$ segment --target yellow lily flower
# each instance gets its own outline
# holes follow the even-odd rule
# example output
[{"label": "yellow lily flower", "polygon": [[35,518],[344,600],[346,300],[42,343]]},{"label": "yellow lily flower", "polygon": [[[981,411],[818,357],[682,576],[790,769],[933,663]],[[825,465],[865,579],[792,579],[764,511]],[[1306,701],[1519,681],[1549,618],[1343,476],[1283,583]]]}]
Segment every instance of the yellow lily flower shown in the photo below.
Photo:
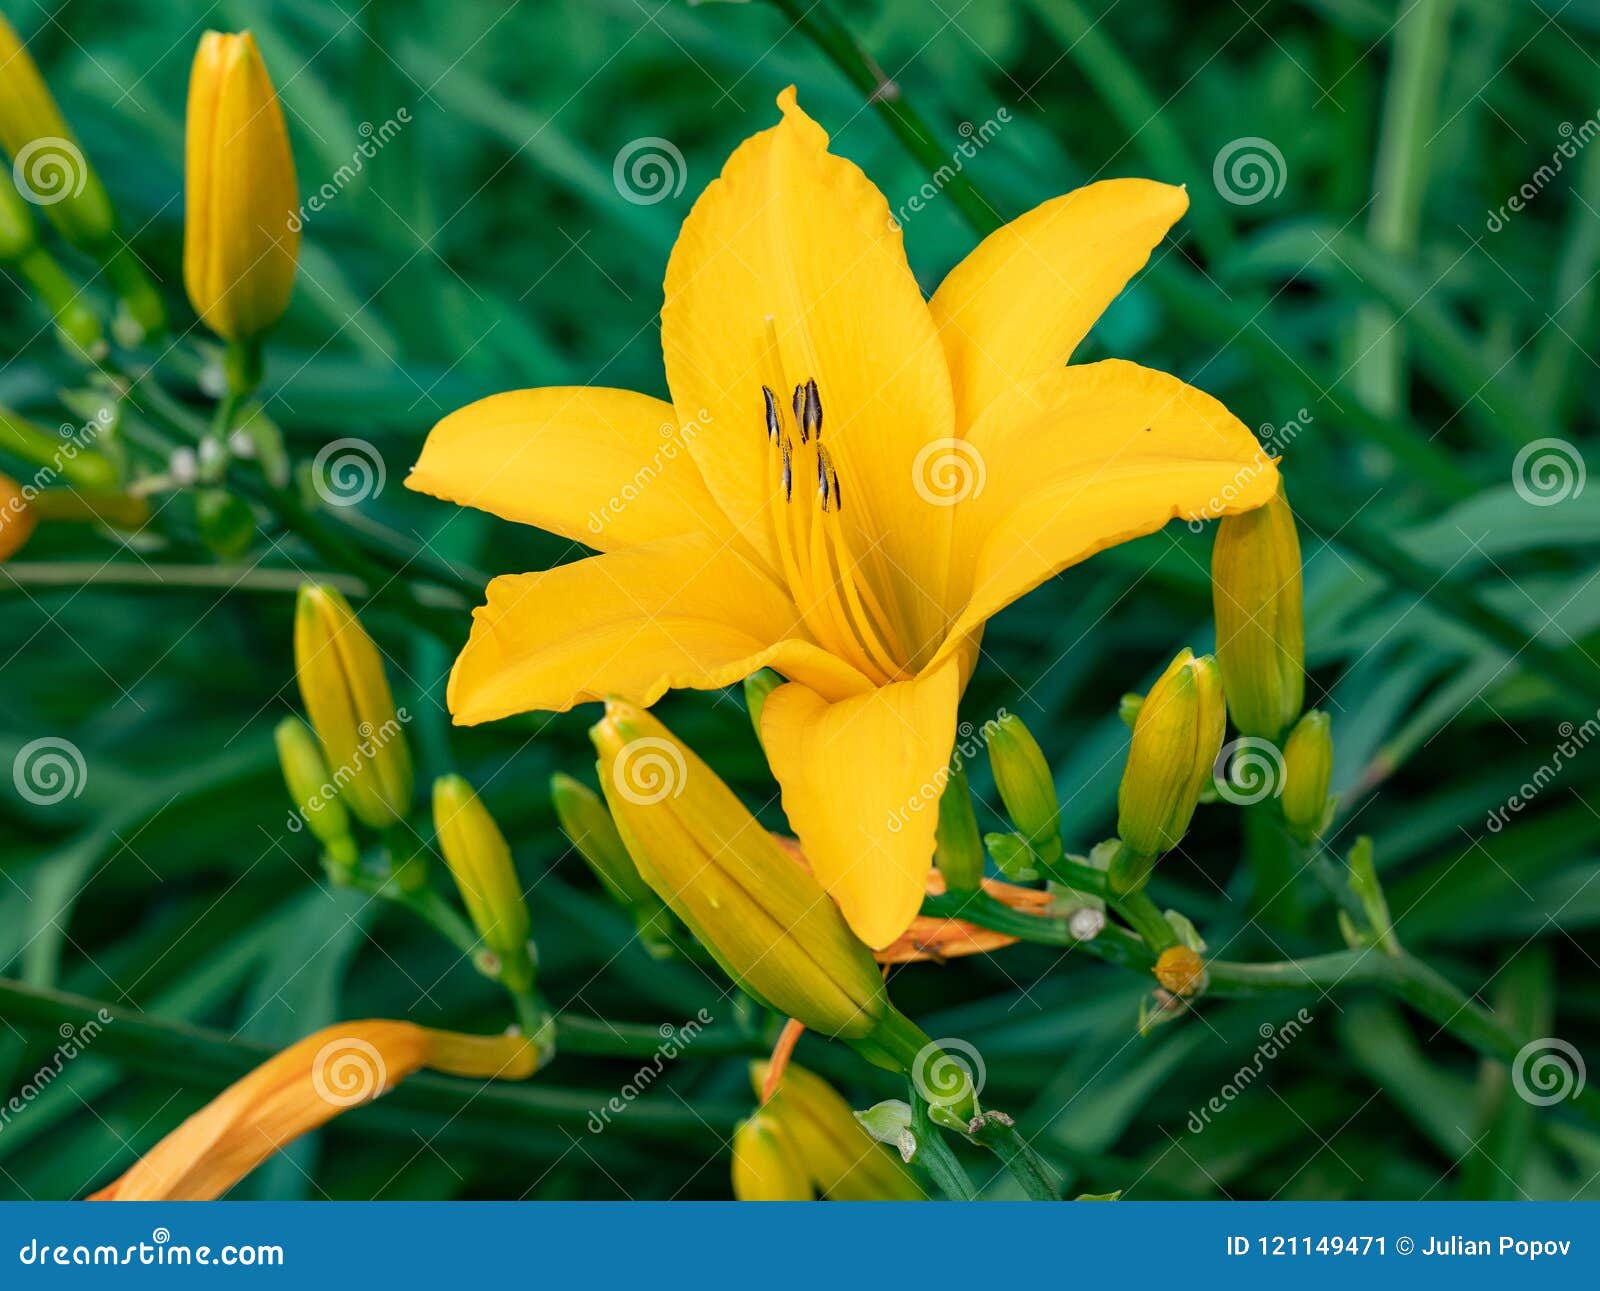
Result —
[{"label": "yellow lily flower", "polygon": [[535,1044],[519,1034],[483,1037],[428,1029],[400,1021],[368,1020],[337,1024],[309,1035],[263,1063],[177,1127],[118,1179],[92,1196],[91,1200],[211,1200],[220,1196],[274,1152],[342,1112],[375,1099],[421,1068],[481,1079],[525,1079],[537,1069],[540,1057]]},{"label": "yellow lily flower", "polygon": [[878,949],[895,941],[915,916],[934,849],[937,811],[920,809],[943,782],[956,731],[956,710],[986,619],[1062,569],[1177,518],[1209,518],[1262,505],[1277,487],[1277,471],[1249,430],[1213,398],[1168,375],[1116,360],[1064,368],[1067,357],[1188,204],[1183,189],[1141,180],[1106,180],[1045,203],[984,240],[925,300],[910,269],[885,198],[853,164],[828,152],[828,135],[799,108],[792,87],[779,96],[782,122],[744,142],[687,216],[667,269],[661,321],[669,403],[621,390],[567,387],[499,394],[454,413],[433,430],[407,485],[592,545],[600,554],[556,569],[495,578],[450,680],[454,719],[469,724],[619,695],[646,707],[671,687],[721,688],[769,665],[789,679],[762,704],[761,737],[791,821],[818,876],[859,937]]}]

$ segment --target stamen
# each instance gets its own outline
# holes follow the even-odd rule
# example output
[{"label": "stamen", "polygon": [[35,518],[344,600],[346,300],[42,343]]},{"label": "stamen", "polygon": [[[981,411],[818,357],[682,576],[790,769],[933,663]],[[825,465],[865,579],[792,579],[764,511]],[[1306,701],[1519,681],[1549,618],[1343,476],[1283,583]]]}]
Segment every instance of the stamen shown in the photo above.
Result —
[{"label": "stamen", "polygon": [[820,441],[822,433],[823,417],[819,391],[817,383],[813,377],[805,383],[803,409],[797,408],[797,419],[801,424],[803,438],[813,434]]},{"label": "stamen", "polygon": [[826,512],[839,510],[838,479],[837,472],[832,463],[829,451],[819,443],[817,447],[817,471],[822,510]]},{"label": "stamen", "polygon": [[782,470],[782,481],[784,492],[785,502],[789,502],[792,498],[793,479],[792,464],[792,443],[787,437],[781,440]]},{"label": "stamen", "polygon": [[809,442],[810,432],[804,416],[805,404],[805,389],[803,385],[797,384],[794,388],[792,396],[792,407],[796,423],[800,430],[802,444]]},{"label": "stamen", "polygon": [[765,407],[765,419],[768,441],[777,442],[780,432],[780,425],[779,412],[775,394],[770,387],[763,385],[762,389]]}]

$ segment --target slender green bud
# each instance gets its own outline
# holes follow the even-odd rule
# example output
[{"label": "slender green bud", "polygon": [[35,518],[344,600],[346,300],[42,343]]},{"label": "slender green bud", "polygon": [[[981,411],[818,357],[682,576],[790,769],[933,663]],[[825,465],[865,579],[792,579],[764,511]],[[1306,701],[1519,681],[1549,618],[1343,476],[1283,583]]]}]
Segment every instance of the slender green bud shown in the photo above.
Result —
[{"label": "slender green bud", "polygon": [[561,829],[612,899],[631,913],[648,949],[655,955],[671,951],[670,933],[674,923],[666,905],[642,878],[624,844],[606,804],[593,791],[566,773],[555,773],[550,780],[551,800]]},{"label": "slender green bud", "polygon": [[991,833],[984,836],[984,843],[997,868],[1009,879],[1016,882],[1029,881],[1038,877],[1034,864],[1035,857],[1026,840],[1016,833]]},{"label": "slender green bud", "polygon": [[374,829],[388,828],[403,819],[410,808],[413,786],[412,762],[403,730],[404,710],[396,710],[377,646],[363,628],[342,593],[326,586],[303,584],[298,594],[295,623],[295,650],[297,677],[304,704],[336,783],[352,813]]},{"label": "slender green bud", "polygon": [[297,815],[323,846],[329,867],[337,874],[348,875],[356,866],[359,855],[345,807],[339,799],[314,735],[298,717],[287,717],[278,724],[274,732],[281,770]]},{"label": "slender green bud", "polygon": [[997,787],[1013,824],[1047,863],[1063,855],[1060,839],[1059,804],[1050,767],[1039,745],[1020,718],[1008,712],[995,722],[988,743],[990,761]]},{"label": "slender green bud", "polygon": [[1304,645],[1301,556],[1294,519],[1282,487],[1264,507],[1224,518],[1219,524],[1212,559],[1213,604],[1217,636],[1217,657],[1233,722],[1243,734],[1276,741],[1300,712],[1304,695]]},{"label": "slender green bud", "polygon": [[949,891],[970,891],[979,888],[983,876],[984,856],[967,776],[963,766],[953,764],[940,800],[934,859]]},{"label": "slender green bud", "polygon": [[1296,724],[1284,746],[1284,786],[1280,801],[1285,820],[1292,834],[1303,843],[1312,843],[1326,825],[1329,814],[1329,791],[1333,762],[1333,749],[1329,716],[1319,710],[1310,710]]},{"label": "slender green bud", "polygon": [[533,986],[533,965],[528,946],[531,921],[505,836],[468,782],[458,775],[448,775],[435,780],[432,797],[434,824],[441,852],[482,941],[498,962],[496,976],[513,990],[526,992]]},{"label": "slender green bud", "polygon": [[89,431],[82,431],[69,437],[53,433],[0,406],[0,447],[59,476],[62,481],[78,489],[95,490],[113,489],[119,480],[113,463],[89,445]]},{"label": "slender green bud", "polygon": [[747,711],[759,742],[761,738],[761,714],[766,699],[772,692],[785,683],[785,679],[771,668],[762,668],[745,679],[743,688]]},{"label": "slender green bud", "polygon": [[1151,689],[1140,709],[1119,793],[1119,834],[1125,847],[1111,866],[1111,884],[1119,894],[1134,890],[1148,877],[1149,863],[1172,848],[1186,833],[1203,787],[1210,780],[1224,733],[1226,713],[1217,665],[1210,656],[1197,657],[1184,648]]},{"label": "slender green bud", "polygon": [[1129,692],[1120,697],[1118,709],[1118,714],[1123,723],[1131,730],[1136,723],[1138,715],[1144,701],[1144,696],[1136,692]]}]

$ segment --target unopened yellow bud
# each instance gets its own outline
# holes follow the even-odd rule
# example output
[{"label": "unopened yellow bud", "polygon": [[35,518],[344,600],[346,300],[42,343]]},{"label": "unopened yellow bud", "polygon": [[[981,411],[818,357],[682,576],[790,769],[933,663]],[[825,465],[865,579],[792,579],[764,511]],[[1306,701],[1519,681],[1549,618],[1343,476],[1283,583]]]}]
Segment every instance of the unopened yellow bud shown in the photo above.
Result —
[{"label": "unopened yellow bud", "polygon": [[533,967],[529,949],[530,922],[528,910],[505,837],[468,782],[456,774],[435,780],[432,798],[433,816],[440,849],[474,924],[487,947],[499,962],[498,976],[513,989],[525,991],[532,987]]},{"label": "unopened yellow bud", "polygon": [[11,24],[0,15],[0,67],[4,80],[4,93],[0,97],[0,144],[12,160],[12,171],[22,196],[40,208],[71,244],[90,252],[102,249],[114,230],[113,207],[102,183],[88,163],[78,141],[62,115],[37,66]]},{"label": "unopened yellow bud", "polygon": [[275,728],[275,742],[284,779],[297,814],[323,846],[329,862],[337,872],[346,873],[353,870],[358,860],[358,850],[351,831],[348,813],[339,799],[314,735],[298,717],[287,717]]},{"label": "unopened yellow bud", "polygon": [[776,1119],[766,1113],[758,1113],[739,1125],[733,1137],[732,1185],[735,1198],[740,1201],[810,1201],[815,1199],[815,1192],[804,1165]]},{"label": "unopened yellow bud", "polygon": [[[920,1200],[926,1195],[899,1159],[877,1143],[859,1123],[848,1103],[824,1079],[790,1062],[762,1111],[778,1121],[813,1183],[826,1198],[839,1201]],[[752,1063],[752,1082],[759,1096],[767,1080],[769,1063]]]},{"label": "unopened yellow bud", "polygon": [[972,891],[980,888],[984,869],[984,851],[975,815],[969,783],[964,767],[957,762],[952,766],[940,799],[934,859],[949,891]]},{"label": "unopened yellow bud", "polygon": [[734,981],[761,1001],[824,1035],[862,1041],[895,1016],[871,953],[854,935],[820,885],[755,819],[717,775],[650,714],[630,704],[612,701],[590,735],[598,752],[601,785],[619,831],[644,880],[701,941]]},{"label": "unopened yellow bud", "polygon": [[192,306],[214,333],[230,341],[246,341],[273,326],[287,307],[296,271],[300,234],[296,177],[283,115],[265,66],[251,34],[204,33],[192,65],[187,112],[184,280]]},{"label": "unopened yellow bud", "polygon": [[[1134,726],[1128,759],[1119,790],[1119,831],[1125,853],[1148,860],[1171,850],[1187,830],[1203,787],[1209,782],[1224,734],[1226,713],[1217,666],[1209,656],[1195,657],[1187,648],[1178,655],[1145,697]],[[1112,886],[1123,892],[1139,887],[1144,876],[1130,883],[1135,871],[1112,863]]]},{"label": "unopened yellow bud", "polygon": [[0,562],[10,559],[26,544],[34,529],[36,518],[20,486],[10,477],[0,473]]},{"label": "unopened yellow bud", "polygon": [[1328,813],[1328,795],[1333,766],[1333,750],[1330,719],[1327,714],[1317,710],[1309,710],[1296,724],[1284,746],[1284,786],[1280,801],[1285,820],[1292,834],[1303,842],[1311,842],[1321,831]]},{"label": "unopened yellow bud", "polygon": [[1281,487],[1267,504],[1251,511],[1226,517],[1219,523],[1212,559],[1213,604],[1217,638],[1217,657],[1233,722],[1244,735],[1276,740],[1300,712],[1304,694],[1304,645],[1301,556],[1294,518]]},{"label": "unopened yellow bud", "polygon": [[1162,986],[1174,995],[1189,996],[1199,992],[1204,986],[1206,977],[1204,963],[1200,955],[1188,946],[1179,944],[1164,950],[1159,957],[1154,968],[1154,974]]},{"label": "unopened yellow bud", "polygon": [[337,787],[352,812],[367,825],[381,830],[400,821],[410,808],[413,784],[412,763],[402,727],[405,712],[396,710],[377,647],[356,618],[345,598],[333,588],[305,583],[297,599],[295,626],[296,669],[302,698]]},{"label": "unopened yellow bud", "polygon": [[560,827],[614,900],[630,909],[643,902],[660,908],[660,900],[641,877],[625,846],[605,803],[588,787],[565,773],[555,773],[550,780],[551,799]]},{"label": "unopened yellow bud", "polygon": [[1013,823],[1044,860],[1051,861],[1061,856],[1059,806],[1052,773],[1040,746],[1020,718],[1010,713],[1001,716],[990,728],[988,751],[997,788]]}]

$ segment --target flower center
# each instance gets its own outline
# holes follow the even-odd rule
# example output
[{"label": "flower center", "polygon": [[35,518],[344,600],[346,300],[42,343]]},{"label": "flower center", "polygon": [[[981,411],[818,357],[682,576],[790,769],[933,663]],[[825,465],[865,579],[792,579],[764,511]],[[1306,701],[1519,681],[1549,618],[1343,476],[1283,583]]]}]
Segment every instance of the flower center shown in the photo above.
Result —
[{"label": "flower center", "polygon": [[836,459],[823,442],[824,418],[822,395],[815,378],[796,384],[787,400],[770,385],[762,385],[765,431],[769,449],[769,508],[784,573],[803,622],[818,644],[851,664],[879,685],[907,676],[901,636],[852,553],[849,533],[840,520],[845,503]]}]

